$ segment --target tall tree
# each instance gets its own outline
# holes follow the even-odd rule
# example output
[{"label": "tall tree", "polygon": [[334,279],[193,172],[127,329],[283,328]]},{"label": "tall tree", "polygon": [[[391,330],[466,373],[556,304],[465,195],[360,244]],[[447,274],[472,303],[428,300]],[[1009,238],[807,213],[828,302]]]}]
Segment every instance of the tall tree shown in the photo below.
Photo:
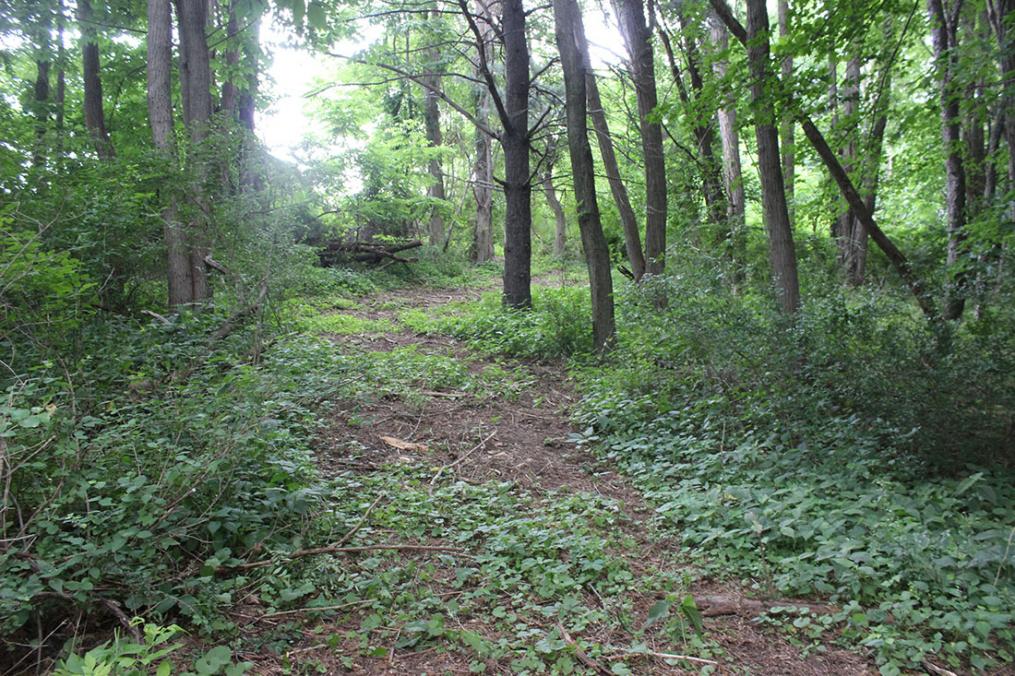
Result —
[{"label": "tall tree", "polygon": [[[590,69],[587,74],[586,81],[588,108],[596,134],[598,145],[613,199],[617,207],[624,235],[626,252],[631,269],[632,276],[636,282],[641,280],[646,270],[646,261],[642,248],[638,222],[625,185],[620,173],[606,114],[602,102],[595,73]],[[582,23],[575,28],[582,31],[576,35],[583,60],[589,63],[588,46]]]},{"label": "tall tree", "polygon": [[210,209],[205,183],[208,175],[206,139],[209,135],[213,107],[211,93],[212,80],[206,31],[208,20],[208,0],[175,0],[178,18],[180,87],[182,95],[184,121],[189,133],[190,147],[187,158],[193,184],[189,192],[193,203],[187,237],[189,259],[191,270],[191,302],[198,302],[210,297],[211,293],[205,260],[209,252],[209,230],[206,216]]},{"label": "tall tree", "polygon": [[704,97],[704,80],[701,73],[700,45],[695,27],[691,26],[683,12],[678,10],[678,16],[682,30],[681,44],[691,87],[690,92],[684,84],[669,32],[661,20],[657,24],[657,31],[661,39],[680,98],[686,110],[685,114],[693,120],[692,131],[695,141],[696,160],[702,177],[702,192],[706,205],[709,221],[715,226],[721,226],[725,220],[726,205],[722,189],[721,170],[714,153],[715,135],[710,119],[701,110]]},{"label": "tall tree", "polygon": [[958,264],[964,252],[966,209],[966,174],[962,155],[961,132],[960,94],[956,89],[956,72],[959,67],[958,32],[962,0],[928,0],[933,48],[938,82],[942,140],[945,154],[946,184],[946,227],[948,236],[947,259],[951,278],[947,286],[943,317],[952,320],[960,318],[964,309],[965,275]]},{"label": "tall tree", "polygon": [[100,60],[100,52],[90,0],[77,0],[77,20],[82,39],[82,67],[84,91],[84,122],[98,156],[104,159],[112,158],[115,153],[106,125],[103,100]]},{"label": "tall tree", "polygon": [[558,258],[564,256],[566,244],[566,230],[567,222],[563,206],[556,192],[553,180],[552,164],[543,172],[542,183],[547,204],[553,214],[555,226],[554,228],[553,255]]},{"label": "tall tree", "polygon": [[[478,84],[474,90],[476,127],[475,136],[475,159],[473,167],[472,189],[476,204],[476,210],[473,234],[472,257],[475,263],[483,263],[493,259],[494,254],[492,225],[493,193],[493,172],[492,137],[484,130],[490,126],[491,95],[487,84]],[[477,80],[483,77],[482,68],[479,64],[488,62],[494,38],[493,17],[482,2],[478,2],[475,14],[476,34],[476,49],[479,56],[474,75]]]},{"label": "tall tree", "polygon": [[526,32],[526,11],[521,0],[502,0],[502,29],[504,46],[505,94],[503,102],[496,98],[503,126],[501,138],[505,168],[504,189],[506,201],[504,286],[503,297],[506,306],[516,308],[531,308],[531,192],[529,106],[530,79],[529,74],[529,53]]},{"label": "tall tree", "polygon": [[579,225],[588,271],[592,301],[594,348],[601,353],[607,351],[615,340],[614,306],[608,247],[602,228],[596,194],[594,166],[587,128],[587,107],[586,76],[591,69],[579,44],[578,35],[584,34],[580,12],[576,0],[554,0],[554,8],[556,40],[564,73],[568,142]]},{"label": "tall tree", "polygon": [[[171,8],[169,0],[148,0],[147,9],[148,20],[147,41],[147,101],[149,121],[155,146],[166,162],[175,162],[172,99],[172,31]],[[170,307],[176,307],[193,301],[192,271],[188,247],[184,230],[177,218],[177,212],[173,199],[167,199],[162,213],[163,229],[167,257],[168,301]]]},{"label": "tall tree", "polygon": [[[734,265],[734,283],[740,283],[743,277],[746,254],[746,236],[745,213],[746,201],[741,168],[739,132],[737,121],[736,98],[730,87],[724,85],[717,113],[717,118],[723,157],[723,175],[727,206],[727,220],[725,250]],[[726,54],[728,47],[728,32],[720,18],[711,11],[709,18],[711,37],[716,54],[713,67],[716,75],[720,80],[726,80],[728,65]]]},{"label": "tall tree", "polygon": [[[784,180],[791,223],[794,223],[795,203],[795,136],[794,132],[795,122],[791,115],[783,115],[780,124],[780,141],[781,145]],[[780,38],[784,40],[790,36],[791,24],[791,17],[789,0],[778,0],[777,7],[777,18]],[[788,54],[782,58],[781,67],[781,74],[784,82],[788,82],[792,79],[794,64],[792,55]]]},{"label": "tall tree", "polygon": [[[427,56],[429,72],[424,75],[428,85],[424,87],[424,120],[426,135],[430,147],[439,148],[442,144],[442,138],[439,103],[440,98],[441,78],[438,72],[441,59],[440,48],[434,45],[427,50]],[[446,196],[442,163],[439,156],[434,156],[429,160],[428,168],[432,181],[427,194],[435,200],[444,200]],[[431,213],[428,225],[428,235],[431,246],[441,246],[444,241],[444,224],[440,209],[435,206]],[[439,14],[434,10],[431,21],[436,25]]]},{"label": "tall tree", "polygon": [[636,91],[645,169],[646,214],[645,245],[646,269],[649,274],[660,274],[665,268],[667,208],[667,188],[661,124],[654,114],[658,104],[654,67],[654,53],[651,41],[651,32],[646,21],[643,0],[615,0],[616,12],[630,61],[631,74]]},{"label": "tall tree", "polygon": [[759,173],[761,178],[762,200],[765,224],[768,235],[771,266],[780,307],[787,313],[797,312],[800,302],[800,297],[796,256],[783,179],[775,110],[769,39],[769,21],[765,0],[747,0],[747,28],[748,62],[751,79],[750,87],[754,111]]}]

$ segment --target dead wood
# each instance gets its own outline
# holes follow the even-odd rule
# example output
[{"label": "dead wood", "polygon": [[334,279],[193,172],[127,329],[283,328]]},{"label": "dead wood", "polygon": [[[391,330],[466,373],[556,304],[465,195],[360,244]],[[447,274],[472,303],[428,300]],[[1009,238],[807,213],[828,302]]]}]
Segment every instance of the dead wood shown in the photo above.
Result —
[{"label": "dead wood", "polygon": [[346,262],[358,262],[373,265],[383,263],[387,265],[396,262],[407,264],[417,259],[399,256],[398,253],[423,246],[420,239],[399,243],[359,242],[346,242],[339,240],[332,240],[325,243],[323,247],[318,253],[321,265],[327,267]]}]

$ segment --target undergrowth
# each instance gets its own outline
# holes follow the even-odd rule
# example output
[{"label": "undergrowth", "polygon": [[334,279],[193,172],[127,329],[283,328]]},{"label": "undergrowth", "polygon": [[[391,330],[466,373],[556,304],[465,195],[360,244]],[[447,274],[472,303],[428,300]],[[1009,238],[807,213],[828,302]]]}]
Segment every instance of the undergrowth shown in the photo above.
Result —
[{"label": "undergrowth", "polygon": [[[1015,657],[1015,525],[1012,432],[1015,415],[1015,347],[1010,313],[995,312],[944,331],[927,325],[907,303],[880,291],[816,290],[794,322],[783,320],[764,297],[738,296],[691,273],[654,280],[647,289],[624,287],[619,293],[619,348],[602,364],[589,355],[588,300],[583,289],[539,290],[531,314],[503,310],[493,296],[428,317],[404,317],[414,328],[447,333],[470,341],[480,349],[527,358],[568,359],[584,395],[575,415],[584,432],[575,439],[626,471],[655,506],[660,527],[680,537],[690,555],[712,575],[742,577],[759,596],[776,599],[792,596],[827,598],[838,610],[821,618],[767,617],[802,642],[830,639],[869,650],[885,674],[920,666],[928,656],[938,656],[956,668],[984,669]],[[670,299],[665,311],[656,309],[659,293]]]}]

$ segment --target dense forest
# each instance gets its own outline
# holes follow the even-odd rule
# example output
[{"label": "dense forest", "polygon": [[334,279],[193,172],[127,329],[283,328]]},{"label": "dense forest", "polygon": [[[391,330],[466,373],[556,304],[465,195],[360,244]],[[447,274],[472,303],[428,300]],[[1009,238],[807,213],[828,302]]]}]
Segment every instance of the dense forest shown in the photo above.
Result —
[{"label": "dense forest", "polygon": [[[2,0],[0,10],[0,673],[85,674],[391,673],[712,674],[1011,673],[1015,655],[1015,98],[1014,0],[549,0]],[[279,113],[279,92],[306,74],[278,68],[276,49],[315,72],[296,116]],[[274,129],[304,138],[284,150],[265,142]]]}]

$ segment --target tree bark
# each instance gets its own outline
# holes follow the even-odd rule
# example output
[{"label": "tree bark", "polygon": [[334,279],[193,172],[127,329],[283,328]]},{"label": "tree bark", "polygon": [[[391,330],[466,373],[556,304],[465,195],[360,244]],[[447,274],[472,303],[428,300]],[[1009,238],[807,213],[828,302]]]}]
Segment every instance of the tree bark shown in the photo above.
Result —
[{"label": "tree bark", "polygon": [[965,253],[966,175],[962,156],[961,133],[960,98],[955,90],[955,77],[959,58],[957,40],[957,16],[948,16],[952,8],[945,5],[946,0],[928,0],[932,40],[938,80],[942,140],[945,154],[946,184],[946,227],[948,236],[947,257],[950,278],[946,288],[943,318],[950,320],[959,319],[963,313],[966,275],[957,267]]},{"label": "tree bark", "polygon": [[49,128],[50,114],[50,75],[51,61],[41,55],[36,61],[36,77],[34,85],[34,99],[33,104],[35,120],[35,132],[36,138],[32,161],[33,166],[40,167],[45,164],[47,158],[46,147],[46,136]]},{"label": "tree bark", "polygon": [[85,125],[100,159],[111,159],[116,155],[105,122],[100,62],[100,51],[92,21],[92,8],[90,0],[77,0],[77,15],[79,27],[84,43],[82,49],[82,65],[84,92],[83,108]]},{"label": "tree bark", "polygon": [[[646,269],[645,256],[642,249],[639,226],[620,172],[604,108],[601,99],[595,74],[589,69],[586,84],[589,112],[592,120],[605,170],[612,195],[617,207],[624,235],[626,252],[635,282],[641,281]],[[583,60],[588,62],[588,45],[583,33],[578,38]],[[583,24],[578,27],[583,30]]]},{"label": "tree bark", "polygon": [[543,177],[542,182],[547,203],[554,215],[555,225],[553,251],[553,255],[558,258],[562,257],[565,253],[566,239],[566,218],[564,210],[561,203],[556,194],[552,179],[552,171],[545,171]]},{"label": "tree bark", "polygon": [[998,44],[999,61],[1004,89],[1004,94],[1001,100],[1003,112],[1000,116],[1003,120],[1003,133],[1008,150],[1008,161],[1007,165],[1009,197],[1007,208],[1009,221],[1015,222],[1015,40],[1013,36],[1015,30],[1011,23],[1015,10],[1015,0],[989,0],[988,5],[990,19]]},{"label": "tree bark", "polygon": [[[841,96],[841,107],[842,117],[840,121],[844,139],[839,154],[844,170],[850,175],[854,175],[857,168],[857,141],[859,121],[860,75],[860,62],[858,56],[853,56],[847,61]],[[853,254],[853,247],[856,236],[854,232],[858,223],[852,210],[846,205],[843,211],[839,214],[836,229],[839,262],[848,280]]]},{"label": "tree bark", "polygon": [[209,235],[206,215],[210,209],[205,189],[208,172],[208,164],[203,145],[209,134],[212,111],[210,59],[206,35],[208,12],[207,0],[176,0],[179,23],[180,58],[180,75],[185,124],[189,132],[191,149],[187,156],[194,182],[192,193],[194,206],[187,233],[193,302],[199,302],[212,296],[204,260],[209,253]]},{"label": "tree bark", "polygon": [[504,287],[503,298],[505,306],[515,308],[531,308],[531,190],[529,118],[529,53],[526,35],[526,15],[522,0],[505,0],[502,4],[505,63],[505,118],[501,142],[504,153],[505,171],[504,189],[506,201]]},{"label": "tree bark", "polygon": [[554,0],[556,39],[564,74],[568,142],[579,225],[589,275],[592,304],[594,349],[600,353],[607,352],[615,342],[614,305],[608,246],[602,228],[596,193],[593,159],[587,128],[587,76],[591,69],[589,64],[583,57],[579,36],[584,34],[580,12],[576,0]]},{"label": "tree bark", "polygon": [[778,131],[776,127],[775,109],[770,88],[772,84],[769,42],[769,23],[765,0],[747,0],[747,25],[748,64],[751,77],[751,92],[754,109],[759,171],[761,180],[763,212],[769,241],[771,267],[779,303],[783,311],[790,314],[799,310],[800,298],[796,256],[780,161]]},{"label": "tree bark", "polygon": [[[442,144],[442,137],[440,121],[439,93],[441,85],[440,76],[431,72],[423,77],[428,86],[424,86],[424,118],[426,135],[430,148],[439,148]],[[432,182],[428,190],[428,196],[433,199],[443,201],[446,197],[442,164],[439,157],[434,157],[429,160],[428,168]],[[435,207],[431,213],[428,225],[429,242],[431,246],[441,246],[444,241],[444,222],[439,208]],[[430,71],[436,70],[441,59],[440,48],[434,47],[427,50],[428,66]],[[432,20],[436,21],[439,15],[434,11]]]},{"label": "tree bark", "polygon": [[[490,136],[481,129],[477,128],[475,134],[475,158],[472,189],[476,204],[476,212],[472,252],[473,262],[482,263],[492,260],[494,255],[492,217],[493,175],[492,142]],[[478,23],[479,36],[477,47],[481,54],[480,61],[488,62],[490,45],[493,40],[492,17],[487,13],[484,4],[478,3],[477,12],[480,16]],[[475,91],[475,116],[480,125],[489,128],[491,93],[485,85],[478,85]],[[478,66],[475,74],[478,80],[482,75]]]},{"label": "tree bark", "polygon": [[[725,86],[717,116],[723,159],[723,177],[727,203],[727,226],[725,232],[724,253],[732,261],[734,268],[734,283],[738,285],[743,282],[746,262],[746,252],[745,197],[739,148],[739,135],[737,123],[736,98],[730,87]],[[709,18],[711,37],[717,54],[724,54],[728,49],[728,33],[720,18],[712,12]],[[714,61],[715,75],[722,80],[726,78],[728,66],[726,58],[721,56]]]},{"label": "tree bark", "polygon": [[657,106],[657,96],[654,69],[654,58],[650,31],[647,24],[642,0],[615,0],[616,12],[631,64],[631,72],[636,90],[645,168],[646,200],[645,254],[647,273],[658,274],[664,271],[665,263],[667,210],[667,188],[661,124],[651,118]]},{"label": "tree bark", "polygon": [[[171,95],[172,35],[170,0],[148,0],[147,8],[148,20],[147,47],[147,100],[149,119],[154,145],[166,161],[175,161],[175,149]],[[175,204],[170,200],[162,211],[163,229],[167,255],[168,305],[173,308],[193,302],[192,272],[183,228],[177,221]]]},{"label": "tree bark", "polygon": [[[789,215],[791,224],[795,221],[795,148],[794,119],[789,115],[785,115],[780,123],[780,139],[782,154],[782,163]],[[777,16],[780,38],[787,38],[790,33],[790,12],[788,0],[778,0]],[[790,82],[793,74],[793,56],[784,56],[781,65],[781,73],[784,82]]]}]

